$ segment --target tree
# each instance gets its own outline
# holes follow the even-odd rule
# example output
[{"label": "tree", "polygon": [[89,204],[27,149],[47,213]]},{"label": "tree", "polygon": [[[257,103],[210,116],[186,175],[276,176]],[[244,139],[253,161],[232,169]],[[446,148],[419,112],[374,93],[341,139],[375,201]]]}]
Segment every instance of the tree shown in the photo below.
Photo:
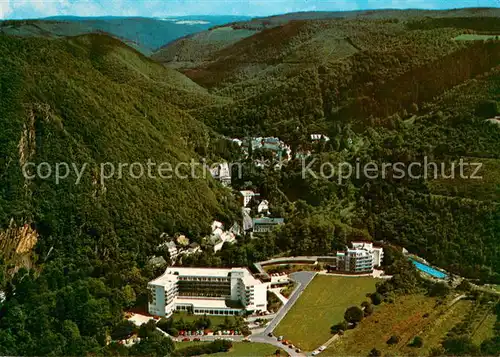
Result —
[{"label": "tree", "polygon": [[364,316],[363,310],[360,307],[356,306],[352,306],[347,309],[344,315],[344,318],[347,322],[355,324],[359,323],[363,318]]},{"label": "tree", "polygon": [[442,282],[438,282],[438,283],[433,284],[431,288],[430,287],[429,295],[434,297],[439,296],[437,297],[442,297],[446,296],[450,293],[450,289],[448,285],[446,283]]},{"label": "tree", "polygon": [[117,325],[110,335],[113,340],[120,340],[125,339],[129,337],[135,332],[137,331],[137,329],[134,323],[128,320],[124,320]]},{"label": "tree", "polygon": [[396,344],[400,341],[400,337],[395,335],[392,335],[387,341],[386,343],[390,345]]},{"label": "tree", "polygon": [[464,278],[456,288],[457,289],[465,292],[469,292],[470,291],[472,287],[469,281],[465,279]]},{"label": "tree", "polygon": [[363,307],[364,307],[363,311],[364,313],[364,317],[370,316],[374,311],[373,305],[367,302]]},{"label": "tree", "polygon": [[383,296],[379,293],[378,292],[371,294],[370,298],[371,298],[372,303],[375,305],[380,305],[383,300]]},{"label": "tree", "polygon": [[415,347],[419,348],[423,346],[423,341],[422,337],[418,336],[415,336],[413,340],[410,345],[411,347]]},{"label": "tree", "polygon": [[465,336],[452,336],[447,338],[443,341],[442,345],[445,350],[447,354],[454,355],[461,355],[472,354],[476,353],[478,349],[476,345],[472,341],[469,336],[463,335]]},{"label": "tree", "polygon": [[125,306],[128,308],[132,307],[135,304],[136,300],[136,295],[134,290],[130,285],[126,285],[123,289],[123,294],[125,301]]},{"label": "tree", "polygon": [[346,321],[345,320],[341,322],[336,324],[331,327],[331,332],[332,334],[336,334],[340,332],[340,331],[344,331],[348,329],[348,326]]}]

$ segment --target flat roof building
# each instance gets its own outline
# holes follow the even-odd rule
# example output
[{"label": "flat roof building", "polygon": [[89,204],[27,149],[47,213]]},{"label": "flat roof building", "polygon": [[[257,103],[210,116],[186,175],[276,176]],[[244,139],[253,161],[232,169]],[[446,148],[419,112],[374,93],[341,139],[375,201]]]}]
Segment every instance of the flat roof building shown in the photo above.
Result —
[{"label": "flat roof building", "polygon": [[382,265],[383,255],[383,247],[374,247],[372,242],[352,242],[352,248],[348,248],[342,252],[337,252],[336,256],[337,260],[337,264],[336,266],[337,270],[356,273],[364,273],[373,271],[374,267]]},{"label": "flat roof building", "polygon": [[245,268],[222,269],[169,267],[161,276],[148,283],[148,288],[150,296],[148,308],[150,314],[169,317],[175,310],[194,312],[194,314],[221,315],[240,315],[245,311],[258,312],[267,310],[267,284],[253,277],[251,273]]}]

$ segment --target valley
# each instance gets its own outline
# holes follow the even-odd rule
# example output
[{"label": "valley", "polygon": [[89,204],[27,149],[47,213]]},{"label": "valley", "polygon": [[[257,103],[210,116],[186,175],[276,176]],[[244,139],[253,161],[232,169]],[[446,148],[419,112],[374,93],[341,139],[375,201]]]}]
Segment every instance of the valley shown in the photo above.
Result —
[{"label": "valley", "polygon": [[[370,356],[411,355],[497,355],[500,350],[499,320],[500,250],[499,187],[500,151],[500,13],[498,8],[442,10],[388,10],[333,12],[301,12],[251,18],[247,16],[108,17],[84,18],[62,16],[45,19],[0,21],[0,278],[0,355],[54,355],[219,356],[280,355]],[[417,270],[410,257],[437,268],[433,276]],[[132,312],[145,316],[145,323],[134,325],[127,316]],[[198,329],[199,341],[180,333]],[[233,338],[213,333],[231,329]],[[61,177],[60,168],[74,168]],[[276,290],[273,302],[268,290]]]}]

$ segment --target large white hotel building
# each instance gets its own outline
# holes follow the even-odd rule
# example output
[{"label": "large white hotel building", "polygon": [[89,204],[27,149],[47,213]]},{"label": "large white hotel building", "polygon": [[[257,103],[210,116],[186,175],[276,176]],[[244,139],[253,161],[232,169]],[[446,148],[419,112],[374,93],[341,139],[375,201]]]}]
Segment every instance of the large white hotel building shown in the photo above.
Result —
[{"label": "large white hotel building", "polygon": [[175,310],[186,311],[201,315],[239,315],[246,311],[257,312],[267,310],[267,291],[268,285],[253,277],[251,273],[245,268],[224,269],[169,267],[162,275],[148,284],[150,297],[148,306],[149,314],[169,317]]}]

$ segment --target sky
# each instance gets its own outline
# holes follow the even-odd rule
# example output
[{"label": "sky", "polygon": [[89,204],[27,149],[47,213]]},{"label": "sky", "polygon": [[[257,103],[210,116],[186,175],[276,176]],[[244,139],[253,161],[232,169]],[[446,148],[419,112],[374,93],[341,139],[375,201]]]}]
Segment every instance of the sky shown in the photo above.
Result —
[{"label": "sky", "polygon": [[89,16],[130,16],[161,17],[191,15],[231,15],[264,16],[301,11],[336,11],[391,8],[402,9],[409,8],[432,9],[445,9],[467,7],[500,7],[500,0],[0,0],[0,19],[11,19],[36,18],[60,15]]}]

